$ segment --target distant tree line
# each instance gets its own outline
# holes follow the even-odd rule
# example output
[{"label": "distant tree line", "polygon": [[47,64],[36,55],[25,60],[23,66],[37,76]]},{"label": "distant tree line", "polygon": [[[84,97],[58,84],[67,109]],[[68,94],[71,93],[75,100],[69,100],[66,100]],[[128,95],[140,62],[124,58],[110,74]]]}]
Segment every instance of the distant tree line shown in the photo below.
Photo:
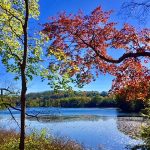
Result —
[{"label": "distant tree line", "polygon": [[44,91],[46,92],[36,93],[31,93],[27,94],[27,107],[51,107],[49,106],[56,107],[116,107],[116,103],[114,99],[113,101],[113,98],[108,96],[108,93],[104,91],[100,93],[96,91],[88,91],[84,92],[80,91],[73,91],[69,92],[63,91],[59,91],[56,93],[53,91]]},{"label": "distant tree line", "polygon": [[[144,109],[147,105],[146,100],[144,101],[140,101],[142,100],[135,99],[131,101],[128,101],[126,97],[127,97],[127,95],[124,91],[124,94],[110,95],[105,91],[101,92],[95,91],[68,91],[70,92],[62,91],[56,91],[58,92],[52,91],[43,91],[45,92],[29,93],[27,95],[26,106],[29,107],[55,107],[74,108],[83,108],[87,107],[90,108],[95,107],[99,108],[104,107],[118,107],[124,111],[129,112],[138,112],[142,109]],[[11,103],[12,106],[16,106],[20,107],[19,96],[18,97],[16,96],[12,97],[6,96],[4,98],[3,96],[3,101],[8,102],[6,103]],[[5,106],[0,104],[0,109],[4,109],[6,107]]]},{"label": "distant tree line", "polygon": [[27,94],[27,107],[57,107],[72,108],[97,107],[118,107],[122,109],[124,111],[133,112],[131,111],[138,112],[146,107],[146,103],[147,102],[136,99],[131,101],[126,100],[127,93],[126,95],[126,93],[118,95],[108,95],[108,92],[104,91],[100,93],[101,92],[93,91],[70,91],[72,92],[60,91],[55,92],[53,91],[44,91],[46,92],[31,93]]}]

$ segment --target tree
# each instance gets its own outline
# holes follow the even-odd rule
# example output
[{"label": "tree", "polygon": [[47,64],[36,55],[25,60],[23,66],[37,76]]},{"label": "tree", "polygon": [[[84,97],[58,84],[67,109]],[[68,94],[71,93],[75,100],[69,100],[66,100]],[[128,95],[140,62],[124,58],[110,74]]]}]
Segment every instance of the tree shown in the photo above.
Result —
[{"label": "tree", "polygon": [[120,10],[119,14],[124,15],[122,16],[126,18],[130,18],[130,17],[135,19],[139,21],[141,23],[146,23],[148,21],[150,13],[150,1],[148,0],[143,0],[139,1],[135,0],[131,0],[127,1],[123,2],[123,3]]},{"label": "tree", "polygon": [[124,64],[119,66],[119,68],[120,66],[122,71],[117,73],[117,77],[113,82],[112,88],[112,92],[121,95],[125,95],[127,101],[130,100],[147,100],[149,96],[150,80],[150,71],[148,67],[142,66],[142,65],[139,61],[132,63],[131,64],[131,60],[127,65],[129,66],[127,68]]},{"label": "tree", "polygon": [[[132,26],[128,24],[124,24],[123,28],[119,30],[114,22],[109,22],[111,11],[104,12],[101,7],[97,7],[90,15],[84,15],[80,11],[77,15],[62,13],[57,16],[52,18],[51,21],[43,25],[43,29],[42,32],[48,37],[51,42],[51,44],[48,50],[48,54],[59,54],[59,57],[56,57],[55,61],[55,65],[60,66],[60,73],[64,73],[68,72],[69,76],[73,78],[76,77],[75,79],[76,83],[80,86],[84,85],[85,83],[89,83],[93,79],[100,74],[110,73],[116,77],[114,81],[113,87],[113,91],[118,92],[122,89],[127,85],[134,86],[134,88],[143,90],[136,96],[140,96],[140,99],[144,99],[148,94],[146,89],[149,83],[146,82],[150,80],[149,71],[145,64],[149,62],[150,58],[150,29],[145,29],[138,31]],[[110,51],[117,53],[118,50],[124,53],[117,60],[110,55]],[[61,59],[61,55],[66,57],[67,59]],[[56,64],[56,58],[59,61]],[[131,90],[131,95],[133,91]]]},{"label": "tree", "polygon": [[56,67],[52,67],[48,66],[48,69],[44,64],[42,67],[42,62],[46,61],[45,55],[43,55],[44,51],[42,51],[47,37],[39,31],[38,34],[33,33],[33,30],[30,31],[30,19],[38,19],[39,13],[39,9],[38,0],[1,0],[0,3],[0,55],[2,58],[2,62],[5,66],[8,72],[15,73],[16,75],[15,79],[21,79],[21,96],[20,101],[21,105],[21,109],[16,108],[9,105],[11,107],[20,111],[21,111],[21,121],[20,140],[19,149],[24,150],[25,146],[24,140],[25,138],[25,115],[29,115],[26,112],[26,97],[27,87],[28,81],[33,79],[34,76],[41,76],[43,81],[44,77],[49,79],[49,84],[56,89],[61,88],[67,88],[66,84],[67,84],[69,80],[67,75],[62,76],[58,84],[57,82],[61,76],[56,72],[58,72]]},{"label": "tree", "polygon": [[0,54],[2,57],[2,61],[5,66],[6,66],[7,70],[7,71],[16,73],[16,78],[17,80],[20,76],[21,78],[21,124],[20,143],[19,148],[20,150],[24,150],[25,128],[25,111],[26,103],[25,105],[26,97],[27,85],[27,81],[29,78],[32,79],[32,76],[37,74],[35,67],[40,59],[41,49],[40,49],[38,44],[39,44],[37,39],[29,37],[28,34],[28,28],[29,18],[37,19],[38,15],[39,15],[38,4],[38,0],[3,0],[1,1],[0,2]]},{"label": "tree", "polygon": [[108,96],[108,92],[104,91],[103,91],[99,94],[104,97],[107,96]]}]

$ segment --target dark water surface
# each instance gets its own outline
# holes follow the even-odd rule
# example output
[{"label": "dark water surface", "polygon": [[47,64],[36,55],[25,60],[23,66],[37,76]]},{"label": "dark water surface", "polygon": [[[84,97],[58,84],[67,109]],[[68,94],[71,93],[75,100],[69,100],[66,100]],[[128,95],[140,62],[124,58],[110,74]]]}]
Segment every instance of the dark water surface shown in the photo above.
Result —
[{"label": "dark water surface", "polygon": [[[128,149],[125,147],[132,146],[143,143],[141,142],[143,141],[134,139],[131,132],[135,130],[136,131],[142,123],[142,117],[135,117],[134,118],[135,114],[128,114],[120,112],[117,108],[102,108],[104,109],[97,108],[27,108],[27,112],[30,114],[39,114],[39,122],[34,118],[26,118],[27,133],[31,133],[34,129],[38,132],[43,129],[45,129],[48,135],[58,136],[62,136],[67,138],[72,139],[80,143],[85,145],[85,147],[91,148],[95,150],[99,149],[108,150],[123,150]],[[4,111],[0,111],[0,127],[7,129],[13,129],[19,132],[19,128],[11,117],[7,110],[2,110]],[[11,110],[19,123],[20,113],[17,111]]]}]

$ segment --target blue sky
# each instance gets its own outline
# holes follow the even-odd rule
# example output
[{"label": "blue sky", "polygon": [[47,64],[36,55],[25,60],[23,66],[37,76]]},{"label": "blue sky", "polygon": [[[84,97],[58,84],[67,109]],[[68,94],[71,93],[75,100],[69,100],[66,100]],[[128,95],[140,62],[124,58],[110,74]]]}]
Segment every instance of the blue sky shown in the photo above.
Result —
[{"label": "blue sky", "polygon": [[[127,22],[137,27],[137,28],[141,28],[144,26],[149,26],[148,24],[142,25],[140,24],[136,21],[132,19],[125,20],[118,16],[118,12],[120,8],[123,1],[121,0],[40,0],[39,5],[40,3],[40,15],[39,19],[36,24],[41,23],[45,23],[48,21],[48,17],[57,15],[57,13],[65,11],[68,13],[77,13],[79,9],[83,11],[85,14],[89,14],[92,10],[101,5],[104,11],[105,10],[113,10],[114,12],[111,16],[111,21],[118,22],[118,27],[122,26],[124,22]],[[84,88],[79,90],[98,91],[108,91],[111,87],[111,85],[113,77],[107,74],[108,75],[103,75],[99,76],[97,80],[95,82],[91,82],[90,84],[85,86]],[[41,91],[50,90],[50,88],[47,84],[47,81],[41,82],[41,80],[39,77],[35,77],[32,81],[29,82],[28,87],[28,92],[36,92]],[[12,82],[16,87],[20,88],[20,83],[18,82],[13,81],[13,75],[9,73],[6,73],[5,68],[0,61],[0,86],[4,86],[8,85]],[[113,56],[116,57],[119,55],[114,53]],[[31,24],[30,28],[34,27]],[[73,89],[77,90],[79,89],[75,88]]]}]

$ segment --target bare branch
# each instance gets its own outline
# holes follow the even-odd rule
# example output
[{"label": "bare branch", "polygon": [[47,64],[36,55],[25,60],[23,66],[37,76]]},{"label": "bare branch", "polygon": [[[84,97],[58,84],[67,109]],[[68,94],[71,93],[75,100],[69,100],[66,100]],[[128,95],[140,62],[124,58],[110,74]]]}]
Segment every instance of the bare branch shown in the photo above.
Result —
[{"label": "bare branch", "polygon": [[[9,107],[13,109],[21,112],[21,109],[17,108],[13,106],[9,103],[4,102],[0,104],[1,105],[3,105],[7,107],[5,108],[9,108]],[[26,113],[25,112],[26,116],[33,117],[37,119],[39,122],[38,116],[40,113],[40,112],[35,115],[30,114]]]},{"label": "bare branch", "polygon": [[146,22],[149,17],[150,11],[150,0],[143,0],[139,1],[131,0],[123,3],[119,12],[119,16],[121,14],[122,16],[126,18],[130,17],[135,18],[141,23],[142,21],[142,23]]},{"label": "bare branch", "polygon": [[8,91],[10,93],[14,93],[11,91],[7,88],[0,88],[0,90]]},{"label": "bare branch", "polygon": [[14,120],[19,128],[21,129],[18,122],[17,121],[13,115],[10,109],[10,108],[5,105],[5,106],[8,110],[10,112],[11,116]]}]

